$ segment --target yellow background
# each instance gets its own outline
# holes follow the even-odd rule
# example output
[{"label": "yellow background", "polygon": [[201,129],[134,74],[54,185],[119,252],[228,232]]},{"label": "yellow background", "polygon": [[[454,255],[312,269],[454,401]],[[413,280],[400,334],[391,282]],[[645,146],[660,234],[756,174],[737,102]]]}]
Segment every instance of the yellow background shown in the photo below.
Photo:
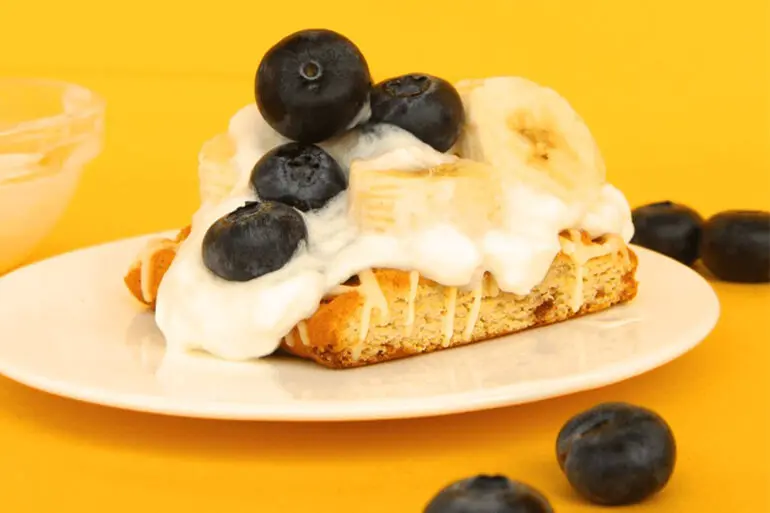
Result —
[{"label": "yellow background", "polygon": [[[117,3],[100,0],[0,0],[0,75],[44,75],[75,81],[100,92],[108,101],[108,135],[104,154],[90,167],[72,209],[36,255],[37,259],[84,245],[183,225],[197,205],[196,155],[202,141],[225,128],[231,113],[252,100],[252,76],[263,50],[288,32],[312,26],[337,29],[352,38],[364,51],[376,78],[422,70],[451,79],[494,74],[520,74],[563,92],[588,122],[604,153],[612,182],[623,188],[632,204],[667,198],[689,203],[708,215],[725,208],[770,208],[770,16],[768,0],[713,2],[654,0],[513,1],[509,0],[378,2],[364,0],[220,1],[201,4],[147,0]],[[768,409],[770,360],[769,287],[715,284],[725,311],[716,331],[695,351],[666,367],[613,387],[525,406],[445,418],[374,423],[298,425],[193,421],[115,411],[47,396],[0,380],[0,508],[4,511],[112,512],[133,511],[254,511],[415,512],[444,482],[480,472],[502,472],[534,484],[548,494],[559,512],[595,511],[572,496],[554,461],[552,444],[560,425],[572,414],[601,400],[629,400],[657,409],[671,422],[681,447],[678,468],[668,490],[638,511],[682,512],[769,511]]]}]

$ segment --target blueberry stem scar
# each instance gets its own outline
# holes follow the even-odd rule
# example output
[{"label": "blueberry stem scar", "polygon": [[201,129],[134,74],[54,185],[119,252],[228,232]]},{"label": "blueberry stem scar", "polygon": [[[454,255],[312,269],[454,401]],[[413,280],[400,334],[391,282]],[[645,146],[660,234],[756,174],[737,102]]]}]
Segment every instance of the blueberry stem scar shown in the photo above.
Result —
[{"label": "blueberry stem scar", "polygon": [[300,67],[299,72],[302,77],[307,80],[312,81],[318,80],[322,74],[322,66],[316,61],[312,60],[302,64]]}]

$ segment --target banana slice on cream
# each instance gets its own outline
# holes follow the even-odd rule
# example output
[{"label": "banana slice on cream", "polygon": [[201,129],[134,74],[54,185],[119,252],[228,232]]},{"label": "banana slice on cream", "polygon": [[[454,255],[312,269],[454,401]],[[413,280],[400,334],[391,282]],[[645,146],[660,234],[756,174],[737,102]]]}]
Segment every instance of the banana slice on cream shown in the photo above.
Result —
[{"label": "banana slice on cream", "polygon": [[461,157],[487,163],[516,179],[556,195],[566,201],[591,201],[597,196],[606,179],[605,163],[587,126],[566,100],[553,90],[520,77],[496,77],[495,78],[464,80],[455,85],[466,108],[466,124],[454,149]]},{"label": "banana slice on cream", "polygon": [[[495,169],[487,164],[458,158],[433,151],[429,154],[419,150],[404,148],[387,153],[376,159],[365,161],[353,161],[351,168],[349,191],[350,215],[362,232],[397,235],[405,235],[447,224],[471,237],[485,233],[492,228],[501,226],[503,215],[500,178]],[[410,163],[411,168],[399,164]]]},{"label": "banana slice on cream", "polygon": [[236,151],[236,144],[227,133],[220,134],[209,140],[203,145],[198,157],[199,191],[201,203],[217,204],[230,194],[238,180],[239,176],[238,167],[233,161]]}]

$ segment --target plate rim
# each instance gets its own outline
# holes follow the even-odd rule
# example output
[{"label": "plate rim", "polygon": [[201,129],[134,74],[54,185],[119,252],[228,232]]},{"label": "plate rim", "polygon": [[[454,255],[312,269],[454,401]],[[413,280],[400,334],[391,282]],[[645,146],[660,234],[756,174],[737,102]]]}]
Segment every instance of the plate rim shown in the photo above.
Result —
[{"label": "plate rim", "polygon": [[[523,388],[522,383],[505,385],[481,391],[465,391],[434,396],[426,403],[425,398],[403,398],[351,401],[325,401],[316,403],[264,404],[258,406],[259,411],[247,403],[207,400],[199,402],[143,394],[103,392],[104,389],[93,388],[23,372],[17,372],[13,365],[7,366],[0,353],[0,375],[29,388],[66,399],[129,411],[176,417],[220,420],[298,422],[346,422],[405,419],[451,415],[506,407],[535,402],[592,390],[625,381],[666,365],[694,349],[714,330],[721,316],[721,304],[712,284],[695,270],[664,255],[630,243],[635,252],[646,254],[651,258],[668,260],[706,285],[709,292],[709,322],[695,325],[689,330],[687,343],[667,345],[632,362],[615,362],[590,371],[554,378],[526,381],[528,392],[512,393],[517,388]],[[18,268],[0,277],[0,286],[7,278],[34,272],[35,268],[55,260],[116,245],[140,244],[143,240],[174,235],[173,229],[108,241],[63,252]],[[516,337],[516,332],[505,337]]]}]

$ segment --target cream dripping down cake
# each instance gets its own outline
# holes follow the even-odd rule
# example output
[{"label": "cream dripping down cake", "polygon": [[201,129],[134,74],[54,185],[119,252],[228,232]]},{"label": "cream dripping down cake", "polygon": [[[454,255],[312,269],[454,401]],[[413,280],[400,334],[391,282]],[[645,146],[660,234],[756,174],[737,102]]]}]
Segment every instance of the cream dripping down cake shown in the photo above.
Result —
[{"label": "cream dripping down cake", "polygon": [[523,78],[507,76],[449,82],[432,75],[413,73],[374,84],[362,52],[346,37],[329,30],[304,30],[281,39],[262,58],[255,79],[256,102],[234,114],[227,131],[204,144],[199,161],[201,205],[188,226],[173,239],[152,240],[129,269],[124,281],[134,296],[152,310],[170,351],[202,350],[222,359],[239,360],[267,357],[281,350],[332,368],[356,367],[473,343],[611,308],[635,298],[637,258],[628,246],[634,230],[625,195],[606,181],[605,164],[589,129],[565,99],[552,90]]}]

